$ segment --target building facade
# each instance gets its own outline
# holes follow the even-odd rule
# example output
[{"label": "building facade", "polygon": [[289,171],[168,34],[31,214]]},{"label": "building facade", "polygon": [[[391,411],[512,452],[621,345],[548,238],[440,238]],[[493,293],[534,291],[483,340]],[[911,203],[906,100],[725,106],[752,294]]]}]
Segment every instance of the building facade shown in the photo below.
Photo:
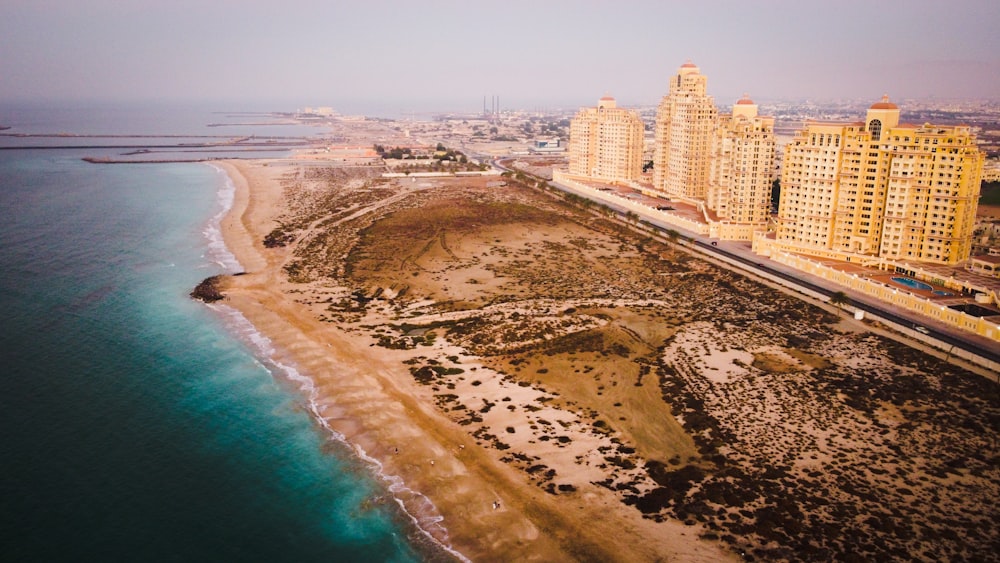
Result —
[{"label": "building facade", "polygon": [[732,113],[720,115],[711,147],[709,184],[706,195],[706,205],[714,220],[727,225],[726,234],[720,238],[743,240],[751,240],[754,231],[765,229],[770,215],[772,183],[771,176],[775,152],[774,118],[758,116],[758,106],[745,96],[734,105]]},{"label": "building facade", "polygon": [[697,205],[709,226],[709,236],[726,240],[751,240],[754,231],[766,229],[770,210],[771,190],[771,176],[774,164],[774,118],[758,116],[758,106],[745,96],[735,104],[731,114],[719,114],[712,97],[707,94],[707,78],[694,63],[685,62],[671,80],[668,93],[659,104],[656,118],[653,178],[653,189],[656,194]]},{"label": "building facade", "polygon": [[785,149],[775,243],[782,248],[831,257],[857,255],[888,259],[953,264],[969,259],[984,158],[969,127],[899,124],[899,108],[885,97],[869,109],[864,122],[848,123],[810,122]]},{"label": "building facade", "polygon": [[717,110],[712,97],[707,94],[707,77],[701,74],[699,68],[691,62],[685,62],[671,80],[668,92],[659,105],[656,116],[653,183],[654,189],[669,197],[703,199],[707,196],[710,172],[710,157],[713,139],[717,124]]},{"label": "building facade", "polygon": [[597,107],[581,108],[571,121],[569,145],[569,174],[607,181],[634,181],[639,179],[642,173],[642,162],[644,126],[637,112],[617,107],[615,99],[609,96],[601,97]]}]

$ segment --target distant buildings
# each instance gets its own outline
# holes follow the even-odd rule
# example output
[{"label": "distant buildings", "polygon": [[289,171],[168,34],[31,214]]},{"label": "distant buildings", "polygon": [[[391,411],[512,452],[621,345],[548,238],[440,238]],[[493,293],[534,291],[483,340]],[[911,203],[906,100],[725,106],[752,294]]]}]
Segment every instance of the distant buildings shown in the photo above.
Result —
[{"label": "distant buildings", "polygon": [[596,108],[583,108],[571,122],[568,176],[628,184],[649,195],[687,203],[696,207],[706,234],[725,240],[751,240],[754,232],[766,229],[771,205],[771,180],[774,167],[774,118],[758,116],[757,105],[745,97],[737,102],[731,114],[719,114],[712,97],[707,94],[707,79],[693,63],[686,62],[670,81],[669,91],[658,107],[655,123],[652,178],[642,176],[643,125],[636,112],[617,108],[613,97],[602,98]]},{"label": "distant buildings", "polygon": [[971,127],[900,124],[900,109],[886,98],[870,106],[865,121],[837,122],[807,122],[784,150],[779,208],[772,233],[768,234],[775,155],[774,118],[758,115],[757,105],[744,95],[729,114],[720,114],[707,90],[707,79],[696,65],[687,61],[670,80],[669,90],[658,107],[655,124],[652,178],[642,176],[643,125],[636,112],[618,108],[613,97],[603,97],[596,107],[581,108],[570,124],[568,176],[630,185],[648,194],[695,206],[702,222],[698,231],[723,240],[752,240],[756,251],[767,254],[777,250],[849,261],[911,261],[952,265],[969,260],[985,154],[978,149]]},{"label": "distant buildings", "polygon": [[337,115],[337,113],[333,108],[328,106],[312,107],[307,106],[302,110],[301,115],[308,116],[331,117]]},{"label": "distant buildings", "polygon": [[546,139],[536,139],[529,150],[534,153],[538,153],[542,154],[547,153],[560,153],[565,152],[566,148],[561,143],[559,137],[554,137]]},{"label": "distant buildings", "polygon": [[988,161],[984,167],[982,180],[985,182],[995,182],[1000,181],[1000,164],[998,164],[996,160]]},{"label": "distant buildings", "polygon": [[785,149],[776,232],[772,246],[777,249],[851,261],[851,256],[923,262],[951,265],[969,259],[984,158],[969,127],[899,124],[899,108],[886,97],[871,106],[863,122],[808,122]]},{"label": "distant buildings", "polygon": [[642,173],[642,161],[644,126],[637,112],[617,107],[616,100],[608,95],[600,99],[596,107],[581,108],[571,121],[569,145],[569,174],[613,182],[637,181]]}]

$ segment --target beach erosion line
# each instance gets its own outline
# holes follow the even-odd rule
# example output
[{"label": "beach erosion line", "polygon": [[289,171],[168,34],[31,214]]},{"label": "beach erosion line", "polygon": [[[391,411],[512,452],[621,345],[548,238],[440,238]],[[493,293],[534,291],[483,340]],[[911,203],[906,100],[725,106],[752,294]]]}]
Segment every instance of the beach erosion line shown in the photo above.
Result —
[{"label": "beach erosion line", "polygon": [[[281,377],[295,384],[307,400],[308,411],[332,439],[348,447],[354,454],[386,488],[402,512],[422,536],[437,548],[442,550],[464,563],[472,563],[468,558],[451,546],[448,531],[441,523],[443,518],[432,501],[425,495],[408,487],[400,476],[386,473],[383,464],[358,445],[350,442],[344,435],[332,428],[321,412],[318,394],[314,381],[301,373],[295,366],[276,360],[277,351],[269,338],[258,330],[238,309],[222,304],[205,304],[223,318],[225,328],[239,339],[249,345],[257,363],[273,377]],[[222,233],[221,222],[232,209],[237,187],[225,169],[216,165],[209,163],[223,177],[219,185],[217,200],[220,210],[209,221],[203,232],[209,243],[205,258],[217,264],[230,273],[243,272],[243,266],[226,245]]]}]

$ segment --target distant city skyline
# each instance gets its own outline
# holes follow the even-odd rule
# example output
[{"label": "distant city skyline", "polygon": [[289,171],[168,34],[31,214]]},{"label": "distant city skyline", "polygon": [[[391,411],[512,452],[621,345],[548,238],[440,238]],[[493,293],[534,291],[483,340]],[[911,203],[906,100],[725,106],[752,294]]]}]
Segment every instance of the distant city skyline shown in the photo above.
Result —
[{"label": "distant city skyline", "polygon": [[961,0],[945,5],[927,0],[811,2],[793,0],[676,2],[636,1],[465,2],[454,0],[329,3],[317,0],[177,2],[93,0],[2,0],[0,18],[0,101],[32,100],[49,101],[216,101],[240,104],[322,105],[349,112],[354,108],[384,107],[387,111],[480,111],[483,97],[499,96],[504,108],[573,108],[610,93],[623,106],[654,105],[667,92],[669,79],[679,65],[690,59],[709,77],[708,91],[720,106],[729,106],[745,92],[758,101],[785,99],[877,99],[885,92],[893,98],[1000,98],[1000,1]]}]

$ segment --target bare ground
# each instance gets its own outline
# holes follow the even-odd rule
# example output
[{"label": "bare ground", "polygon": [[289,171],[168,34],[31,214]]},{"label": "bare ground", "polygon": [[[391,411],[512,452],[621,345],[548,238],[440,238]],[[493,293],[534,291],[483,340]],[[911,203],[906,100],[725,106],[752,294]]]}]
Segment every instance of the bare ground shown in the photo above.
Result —
[{"label": "bare ground", "polygon": [[[678,521],[707,541],[719,541],[749,560],[996,560],[1000,465],[996,440],[1000,424],[1000,397],[995,383],[860,328],[828,312],[690,256],[668,244],[641,237],[600,216],[566,205],[559,197],[515,185],[487,190],[484,180],[386,181],[369,169],[291,168],[280,175],[284,210],[268,228],[271,255],[287,277],[284,291],[318,320],[368,339],[380,356],[399,365],[414,398],[456,424],[470,441],[543,492],[552,511],[574,511],[593,496],[616,499],[623,514],[641,514],[654,533],[674,534]],[[565,547],[575,532],[538,524]],[[622,560],[636,559],[638,553],[613,553]]]}]

